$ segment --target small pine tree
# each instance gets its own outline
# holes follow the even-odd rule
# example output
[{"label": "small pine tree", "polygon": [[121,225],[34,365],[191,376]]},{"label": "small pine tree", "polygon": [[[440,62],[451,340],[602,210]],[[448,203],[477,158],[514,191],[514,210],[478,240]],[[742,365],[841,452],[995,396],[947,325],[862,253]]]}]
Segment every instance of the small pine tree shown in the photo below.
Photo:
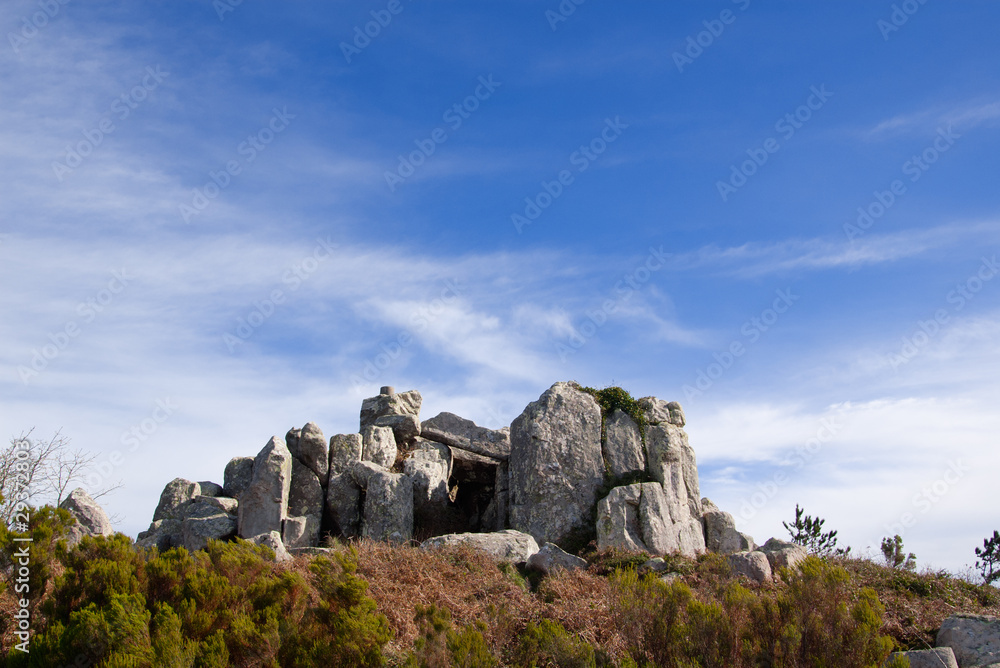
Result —
[{"label": "small pine tree", "polygon": [[1000,531],[994,530],[992,538],[984,539],[983,549],[975,548],[975,553],[977,557],[976,567],[980,569],[983,577],[986,584],[990,584],[995,581],[1000,580]]},{"label": "small pine tree", "polygon": [[916,564],[916,558],[914,553],[906,554],[903,547],[903,542],[901,536],[897,534],[892,538],[883,538],[881,545],[881,550],[886,562],[887,566],[894,569],[899,568],[909,571],[915,570]]},{"label": "small pine tree", "polygon": [[843,549],[836,548],[837,540],[837,531],[821,532],[825,520],[818,517],[814,518],[808,515],[804,515],[804,510],[797,504],[795,510],[795,519],[791,524],[783,522],[784,526],[791,536],[792,542],[802,546],[812,553],[822,557],[833,556],[842,556],[850,553],[850,547]]}]

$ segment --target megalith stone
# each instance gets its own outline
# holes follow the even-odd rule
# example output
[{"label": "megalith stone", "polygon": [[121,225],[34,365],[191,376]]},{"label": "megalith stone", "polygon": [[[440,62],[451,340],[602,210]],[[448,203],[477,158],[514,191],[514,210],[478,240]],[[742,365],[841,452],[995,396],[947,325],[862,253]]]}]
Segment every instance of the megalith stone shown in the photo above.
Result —
[{"label": "megalith stone", "polygon": [[592,514],[597,492],[604,480],[604,464],[601,449],[601,409],[592,396],[579,390],[575,383],[560,382],[553,385],[515,419],[511,427],[509,523],[512,528],[531,534],[537,541],[554,543],[565,546],[566,542],[593,534]]},{"label": "megalith stone", "polygon": [[678,552],[686,556],[694,557],[705,549],[704,539],[700,522],[689,515],[686,505],[670,502],[663,488],[657,483],[637,483],[632,485],[617,487],[598,503],[597,536],[599,549],[613,547],[659,555]]},{"label": "megalith stone", "polygon": [[697,468],[694,451],[689,444],[686,432],[678,426],[667,423],[647,426],[646,433],[647,471],[652,478],[663,485],[665,491],[671,498],[686,502],[693,517],[700,519],[702,510]]},{"label": "megalith stone", "polygon": [[239,497],[239,536],[249,537],[273,531],[281,531],[282,521],[287,515],[287,510],[291,481],[293,458],[282,439],[274,435],[254,460],[252,481]]},{"label": "megalith stone", "polygon": [[289,449],[293,456],[309,468],[324,485],[328,477],[329,463],[329,454],[326,439],[321,429],[314,422],[309,422],[299,432],[294,448],[289,443]]},{"label": "megalith stone", "polygon": [[571,570],[587,569],[587,564],[586,560],[568,553],[552,543],[545,543],[539,550],[528,558],[526,566],[530,569],[537,570],[544,574],[549,574],[558,569]]},{"label": "megalith stone", "polygon": [[331,437],[329,449],[329,475],[331,476],[346,472],[352,467],[354,463],[362,460],[363,446],[363,440],[360,432],[350,434],[338,434]]},{"label": "megalith stone", "polygon": [[596,529],[598,548],[602,550],[613,547],[631,551],[650,551],[643,539],[638,510],[641,498],[641,484],[615,487],[605,498],[599,501]]},{"label": "megalith stone", "polygon": [[892,659],[897,656],[905,657],[909,662],[909,668],[960,668],[953,651],[950,647],[939,647],[934,649],[902,651],[891,654],[889,658]]},{"label": "megalith stone", "polygon": [[397,543],[402,543],[411,539],[413,528],[413,486],[411,477],[401,474],[394,474],[372,463],[363,461],[355,464],[351,471],[355,481],[364,492],[364,505],[361,523],[361,535],[366,538]]},{"label": "megalith stone", "polygon": [[645,450],[639,428],[629,415],[619,409],[614,409],[611,413],[605,416],[605,441],[603,451],[606,468],[615,479],[620,479],[630,476],[642,475],[646,470]]},{"label": "megalith stone", "polygon": [[968,614],[956,614],[944,620],[937,634],[936,641],[937,646],[951,648],[959,666],[985,667],[1000,662],[1000,618],[992,616]]},{"label": "megalith stone", "polygon": [[[301,517],[309,519],[308,526],[302,530],[310,532],[298,539],[307,541],[298,546],[314,545],[318,544],[325,499],[324,491],[319,479],[313,470],[296,458],[292,462],[292,472],[286,517]],[[285,540],[286,546],[290,545],[289,541]]]},{"label": "megalith stone", "polygon": [[369,461],[387,469],[393,466],[398,452],[395,437],[392,429],[388,427],[376,426],[367,426],[362,431],[362,461]]},{"label": "megalith stone", "polygon": [[440,514],[449,502],[449,490],[448,481],[452,463],[450,447],[419,438],[415,440],[419,445],[403,463],[403,472],[413,480],[415,518],[420,524],[423,519],[432,520],[434,515]]},{"label": "megalith stone", "polygon": [[756,583],[763,583],[772,580],[772,572],[769,560],[764,553],[757,551],[745,551],[728,554],[727,559],[733,575],[737,576],[741,575]]},{"label": "megalith stone", "polygon": [[283,521],[282,540],[287,549],[313,547],[317,547],[320,528],[320,517],[313,515],[288,517]]},{"label": "megalith stone", "polygon": [[203,549],[207,546],[208,540],[224,540],[230,538],[235,534],[237,527],[237,521],[235,517],[222,512],[204,517],[188,517],[182,521],[182,538],[184,547],[191,552]]},{"label": "megalith stone", "polygon": [[361,498],[361,489],[350,470],[330,476],[326,492],[326,518],[330,532],[334,535],[340,535],[351,538],[360,536],[362,515]]},{"label": "megalith stone", "polygon": [[192,500],[192,504],[201,505],[206,505],[214,508],[221,512],[235,516],[238,512],[238,501],[233,498],[221,496],[209,496],[201,495],[196,497]]},{"label": "megalith stone", "polygon": [[702,521],[704,528],[706,549],[711,552],[726,554],[755,550],[756,546],[751,537],[736,530],[734,517],[729,513],[721,510],[707,498],[702,498]]},{"label": "megalith stone", "polygon": [[76,520],[76,525],[70,529],[69,542],[74,545],[84,536],[109,536],[114,533],[111,523],[106,513],[96,501],[82,488],[76,488],[60,503],[59,507],[68,510]]},{"label": "megalith stone", "polygon": [[405,447],[409,445],[415,437],[420,436],[420,426],[419,413],[422,401],[420,393],[415,390],[397,394],[389,387],[384,387],[378,396],[363,400],[360,416],[360,432],[369,426],[380,426],[389,427],[393,430],[396,443]]},{"label": "megalith stone", "polygon": [[422,422],[420,434],[424,438],[467,451],[501,460],[508,460],[510,453],[510,437],[508,428],[493,430],[478,426],[472,421],[448,412],[443,412],[438,415]]},{"label": "megalith stone", "polygon": [[252,457],[237,457],[230,460],[225,468],[224,477],[223,492],[225,496],[238,499],[240,494],[248,487],[252,479],[254,458]]},{"label": "megalith stone", "polygon": [[517,563],[526,562],[530,556],[539,551],[537,543],[531,535],[512,530],[506,530],[497,532],[452,534],[433,537],[420,544],[421,549],[428,549],[458,545],[469,545],[484,551],[497,559],[511,561]]},{"label": "megalith stone", "polygon": [[153,515],[153,521],[165,519],[176,519],[181,514],[183,506],[201,493],[200,484],[181,478],[176,478],[165,486]]}]

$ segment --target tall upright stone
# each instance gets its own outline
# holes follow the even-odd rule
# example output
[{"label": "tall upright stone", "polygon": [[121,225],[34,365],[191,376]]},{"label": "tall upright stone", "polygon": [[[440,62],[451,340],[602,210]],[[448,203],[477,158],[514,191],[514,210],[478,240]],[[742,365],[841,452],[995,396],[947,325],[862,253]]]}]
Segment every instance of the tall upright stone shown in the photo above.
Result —
[{"label": "tall upright stone", "polygon": [[660,424],[650,425],[646,428],[647,471],[652,478],[663,485],[665,491],[670,499],[687,504],[692,516],[700,520],[702,511],[699,481],[694,450],[690,446],[686,432],[678,426],[665,422]]},{"label": "tall upright stone", "polygon": [[640,475],[646,471],[646,462],[645,451],[641,433],[638,426],[630,416],[620,409],[615,409],[609,414],[605,416],[605,432],[604,455],[606,466],[611,475],[618,479]]},{"label": "tall upright stone", "polygon": [[592,396],[581,391],[575,383],[560,382],[555,384],[524,410],[511,425],[511,453],[509,463],[509,521],[511,528],[530,534],[540,543],[551,542],[561,546],[593,533],[592,515],[597,491],[603,483],[604,467],[601,445],[601,409]]},{"label": "tall upright stone", "polygon": [[303,528],[294,545],[287,540],[285,544],[291,547],[313,546],[318,544],[325,499],[324,491],[320,481],[312,469],[298,459],[293,457],[291,482],[286,517],[298,517],[303,518]]},{"label": "tall upright stone", "polygon": [[273,531],[282,532],[282,521],[286,516],[291,483],[293,458],[281,437],[274,436],[255,458],[251,482],[241,495],[239,501],[238,532],[241,537],[248,538]]}]

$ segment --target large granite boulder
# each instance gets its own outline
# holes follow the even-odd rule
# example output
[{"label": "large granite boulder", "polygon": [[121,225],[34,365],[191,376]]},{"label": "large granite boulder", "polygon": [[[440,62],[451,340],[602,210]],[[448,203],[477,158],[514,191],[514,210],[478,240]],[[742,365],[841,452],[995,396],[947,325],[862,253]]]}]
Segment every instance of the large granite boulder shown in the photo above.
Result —
[{"label": "large granite boulder", "polygon": [[324,485],[328,477],[329,463],[329,454],[326,439],[321,429],[314,422],[308,422],[299,432],[298,437],[294,443],[294,447],[289,443],[289,450],[296,459],[308,467]]},{"label": "large granite boulder", "polygon": [[510,437],[508,428],[493,430],[478,426],[473,422],[452,413],[443,412],[438,415],[422,422],[420,434],[424,438],[457,448],[500,460],[507,460],[510,455]]},{"label": "large granite boulder", "polygon": [[208,540],[225,540],[234,536],[237,528],[237,519],[233,516],[222,512],[206,516],[190,516],[182,521],[182,539],[184,547],[191,552],[203,549],[207,546]]},{"label": "large granite boulder", "polygon": [[698,475],[694,451],[689,444],[686,432],[678,426],[667,423],[646,426],[647,471],[652,478],[662,484],[669,497],[688,505],[691,516],[700,519],[702,511]]},{"label": "large granite boulder", "polygon": [[486,552],[497,559],[519,563],[528,561],[529,557],[539,551],[537,543],[531,535],[512,530],[505,530],[496,532],[484,533],[470,533],[452,534],[433,537],[421,543],[420,548],[426,549],[458,545],[470,545]]},{"label": "large granite boulder", "polygon": [[538,571],[547,575],[558,569],[573,570],[586,569],[588,564],[584,559],[567,553],[553,543],[545,543],[539,550],[527,559],[527,568]]},{"label": "large granite boulder", "polygon": [[743,576],[756,583],[763,583],[772,580],[772,572],[769,560],[764,553],[757,551],[745,551],[727,554],[727,559],[733,576]]},{"label": "large granite boulder", "polygon": [[402,543],[411,540],[413,529],[413,485],[410,476],[392,473],[372,463],[363,461],[355,464],[351,469],[351,473],[356,483],[364,492],[364,505],[361,523],[361,535],[366,538],[397,543]]},{"label": "large granite boulder", "polygon": [[706,547],[707,551],[723,554],[728,554],[756,550],[756,545],[751,537],[736,530],[735,521],[731,514],[720,509],[707,498],[702,498],[702,521],[704,528]]},{"label": "large granite boulder", "polygon": [[198,483],[200,490],[200,495],[208,497],[220,497],[225,495],[223,486],[211,481],[199,481]]},{"label": "large granite boulder", "polygon": [[431,519],[434,514],[440,513],[449,501],[449,489],[448,482],[452,466],[451,448],[419,437],[415,442],[419,445],[403,463],[403,472],[413,480],[414,500],[414,511],[416,516]]},{"label": "large granite boulder", "polygon": [[794,569],[809,556],[806,549],[801,546],[791,542],[778,539],[772,537],[763,545],[758,549],[767,556],[771,566],[772,572],[777,573],[780,568],[785,568]]},{"label": "large granite boulder", "polygon": [[960,668],[953,651],[950,647],[940,647],[926,650],[914,650],[899,652],[895,652],[889,656],[890,659],[899,656],[906,658],[909,662],[909,668]]},{"label": "large granite boulder", "polygon": [[287,516],[287,507],[290,490],[293,458],[282,439],[274,435],[254,460],[252,479],[249,486],[240,494],[239,503],[238,532],[240,536],[245,538],[276,531],[280,534],[283,519]]},{"label": "large granite boulder", "polygon": [[197,496],[202,495],[199,483],[180,478],[176,478],[165,486],[153,515],[153,521],[168,519],[177,519],[182,516],[184,506]]},{"label": "large granite boulder", "polygon": [[1000,663],[1000,618],[985,615],[963,614],[956,614],[944,620],[937,634],[936,641],[937,646],[951,648],[959,666],[963,668],[974,667],[978,668]]},{"label": "large granite boulder", "polygon": [[361,431],[362,441],[362,461],[369,461],[387,469],[392,467],[398,454],[397,443],[392,429],[388,427],[376,426],[367,426]]},{"label": "large granite boulder", "polygon": [[282,532],[282,542],[289,550],[293,548],[300,548],[317,547],[321,525],[321,517],[313,515],[307,516],[296,516],[288,517],[283,521]]},{"label": "large granite boulder", "polygon": [[240,494],[248,487],[252,479],[254,458],[250,457],[237,457],[232,459],[225,467],[224,476],[223,492],[225,496],[238,499]]},{"label": "large granite boulder", "polygon": [[646,468],[645,448],[639,428],[629,415],[619,409],[615,409],[604,418],[605,439],[603,453],[607,470],[614,478],[619,479],[630,477],[634,480],[644,472]]},{"label": "large granite boulder", "polygon": [[167,519],[153,521],[148,530],[139,533],[136,540],[135,547],[147,549],[157,548],[161,553],[173,547],[179,547],[184,545],[183,530],[183,520]]},{"label": "large granite boulder", "polygon": [[379,395],[363,400],[360,416],[360,432],[370,426],[392,427],[397,445],[407,447],[415,437],[420,436],[420,424],[419,415],[422,399],[420,393],[415,390],[396,394],[392,387],[383,387]]},{"label": "large granite boulder", "polygon": [[76,544],[85,536],[110,536],[114,532],[110,521],[106,513],[94,499],[82,488],[76,488],[60,503],[58,507],[68,510],[76,520],[76,524],[70,529],[68,538],[69,544]]},{"label": "large granite boulder", "polygon": [[599,549],[613,547],[659,555],[676,552],[692,557],[705,550],[704,538],[700,521],[690,516],[685,505],[671,501],[658,483],[637,483],[632,485],[617,487],[598,503],[597,540]]},{"label": "large granite boulder", "polygon": [[331,436],[329,450],[329,475],[332,476],[343,473],[349,470],[355,462],[361,461],[363,452],[363,439],[361,433],[339,434]]},{"label": "large granite boulder", "polygon": [[[232,515],[238,514],[238,502],[236,499],[222,496],[209,496],[201,495],[195,497],[192,501],[192,505],[206,506],[217,509],[220,512]],[[186,515],[190,516],[190,511]]]},{"label": "large granite boulder", "polygon": [[652,425],[667,423],[680,427],[684,427],[686,422],[682,408],[678,402],[669,402],[652,397],[645,397],[638,400],[639,407],[642,411],[647,424]]},{"label": "large granite boulder", "polygon": [[[304,535],[297,536],[295,546],[306,546],[318,544],[325,500],[325,494],[320,480],[313,470],[296,458],[292,462],[292,475],[286,517],[303,517],[304,528]],[[285,540],[286,546],[292,546],[289,540]]]},{"label": "large granite boulder", "polygon": [[594,397],[580,390],[575,383],[555,383],[515,419],[511,427],[511,451],[509,463],[509,521],[512,528],[532,535],[537,541],[554,543],[565,546],[567,542],[593,535],[592,514],[597,492],[604,480],[604,464],[601,447],[601,410]]}]

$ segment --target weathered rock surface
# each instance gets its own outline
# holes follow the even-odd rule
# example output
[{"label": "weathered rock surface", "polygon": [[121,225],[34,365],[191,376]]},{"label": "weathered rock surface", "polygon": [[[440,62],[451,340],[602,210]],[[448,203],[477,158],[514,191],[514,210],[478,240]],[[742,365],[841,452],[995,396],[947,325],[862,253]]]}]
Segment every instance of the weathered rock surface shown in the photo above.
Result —
[{"label": "weathered rock surface", "polygon": [[236,499],[223,496],[209,496],[201,495],[195,497],[192,501],[193,504],[204,504],[215,508],[220,512],[232,515],[238,514],[238,502]]},{"label": "weathered rock surface", "polygon": [[414,494],[414,511],[417,517],[426,517],[441,512],[442,508],[448,504],[449,498],[448,481],[452,465],[451,450],[447,446],[417,438],[418,448],[404,462],[404,473],[412,478]]},{"label": "weathered rock surface", "polygon": [[737,576],[741,575],[756,583],[763,583],[772,580],[772,570],[767,555],[759,551],[742,551],[728,554],[727,559],[733,574]]},{"label": "weathered rock surface", "polygon": [[181,478],[176,478],[165,486],[153,515],[153,521],[178,518],[184,505],[195,497],[201,494],[200,484]]},{"label": "weathered rock surface", "polygon": [[458,545],[470,545],[486,552],[497,559],[511,561],[517,563],[526,562],[530,556],[539,551],[538,544],[531,535],[513,530],[506,530],[498,532],[450,534],[431,538],[421,543],[420,548],[425,549]]},{"label": "weathered rock surface", "polygon": [[904,657],[909,660],[909,664],[910,668],[960,668],[952,649],[948,647],[923,650],[915,650],[900,652],[894,652],[889,658],[900,656]]},{"label": "weathered rock surface", "polygon": [[170,519],[153,521],[148,530],[138,534],[135,545],[140,548],[149,549],[156,547],[161,553],[173,547],[178,547],[184,545],[182,520]]},{"label": "weathered rock surface", "polygon": [[553,543],[546,543],[526,560],[528,568],[548,574],[557,569],[574,570],[587,568],[587,562],[583,559],[566,552]]},{"label": "weathered rock surface", "polygon": [[255,536],[276,531],[280,534],[283,519],[287,516],[287,507],[290,490],[293,458],[282,440],[275,435],[254,459],[252,481],[239,497],[239,535],[243,537]]},{"label": "weathered rock surface", "polygon": [[803,547],[790,542],[777,539],[772,537],[763,545],[758,549],[768,557],[773,573],[777,573],[779,568],[785,568],[794,569],[808,556],[808,552]]},{"label": "weathered rock surface", "polygon": [[707,498],[702,498],[702,522],[704,526],[706,549],[711,552],[726,554],[755,550],[756,546],[751,537],[736,530],[735,521],[731,514],[721,510]]},{"label": "weathered rock surface", "polygon": [[382,426],[392,428],[397,444],[407,447],[415,437],[420,436],[420,424],[419,415],[422,398],[417,390],[396,394],[391,387],[385,387],[380,395],[363,400],[360,416],[360,430],[362,434],[367,426]]},{"label": "weathered rock surface", "polygon": [[945,619],[938,632],[935,643],[941,647],[949,647],[953,652],[958,664],[961,668],[976,667],[984,667],[1000,662],[1000,618],[982,615],[958,614]]},{"label": "weathered rock surface", "polygon": [[[313,470],[296,458],[292,462],[292,475],[286,516],[303,518],[303,534],[296,537],[296,546],[316,544],[319,539],[325,501],[325,494],[319,479]],[[292,545],[287,539],[286,546]],[[283,528],[283,536],[288,532]]]},{"label": "weathered rock surface", "polygon": [[645,447],[643,443],[639,428],[629,415],[619,409],[615,409],[610,414],[605,416],[605,441],[603,452],[605,463],[609,473],[617,479],[633,476],[641,475],[646,469]]},{"label": "weathered rock surface", "polygon": [[215,497],[224,496],[224,487],[216,483],[209,481],[199,481],[198,483],[201,495],[209,497]]},{"label": "weathered rock surface", "polygon": [[387,469],[393,466],[398,452],[395,437],[392,429],[388,427],[376,426],[367,426],[362,431],[362,461],[369,461]]},{"label": "weathered rock surface", "polygon": [[346,472],[352,467],[354,463],[362,460],[363,446],[363,440],[360,433],[353,434],[338,434],[331,437],[329,449],[329,475],[331,476]]},{"label": "weathered rock surface", "polygon": [[399,543],[411,540],[413,528],[413,487],[412,480],[409,476],[391,473],[374,464],[363,461],[352,466],[351,473],[355,481],[364,491],[364,507],[361,525],[361,535],[370,539]]},{"label": "weathered rock surface", "polygon": [[254,536],[248,539],[252,543],[270,548],[275,553],[275,562],[280,563],[287,562],[292,560],[291,556],[287,551],[281,539],[280,533],[276,531],[269,532]]},{"label": "weathered rock surface", "polygon": [[316,545],[319,539],[321,517],[313,515],[309,516],[298,516],[288,517],[283,521],[282,534],[282,540],[287,549],[307,547]]},{"label": "weathered rock surface", "polygon": [[601,448],[601,410],[593,397],[579,390],[575,384],[557,383],[532,403],[512,422],[511,433],[509,522],[512,528],[531,534],[537,541],[561,544],[592,534],[592,511],[598,488],[603,484],[604,466]]},{"label": "weathered rock surface", "polygon": [[234,536],[237,528],[237,520],[231,514],[220,513],[204,517],[188,517],[182,521],[182,538],[184,547],[191,552],[203,549],[207,546],[208,540],[225,540]]},{"label": "weathered rock surface", "polygon": [[702,511],[697,469],[694,451],[690,446],[686,432],[676,425],[665,423],[656,425],[649,425],[646,430],[647,471],[652,478],[662,484],[669,497],[687,503],[691,517],[700,518]]},{"label": "weathered rock surface", "polygon": [[598,503],[597,540],[599,549],[614,547],[660,555],[676,552],[693,557],[705,550],[704,538],[700,522],[689,515],[686,504],[671,503],[659,483],[637,483],[632,485],[617,487]]},{"label": "weathered rock surface", "polygon": [[60,503],[59,507],[68,510],[76,520],[76,525],[70,529],[68,540],[70,544],[77,544],[83,536],[111,536],[114,532],[110,520],[99,504],[82,488],[76,488]]},{"label": "weathered rock surface", "polygon": [[652,397],[645,397],[638,400],[639,407],[643,412],[644,417],[647,423],[652,425],[664,423],[668,423],[680,427],[685,427],[685,419],[683,411],[678,402],[669,402]]},{"label": "weathered rock surface", "polygon": [[362,511],[361,504],[361,489],[350,470],[330,476],[327,489],[326,500],[326,516],[332,534],[352,538],[360,536]]},{"label": "weathered rock surface", "polygon": [[326,439],[321,429],[314,422],[308,422],[300,431],[294,449],[289,443],[289,449],[293,456],[309,468],[324,485],[328,477],[329,463],[329,453]]},{"label": "weathered rock surface", "polygon": [[252,479],[254,458],[250,457],[237,457],[230,460],[225,468],[224,477],[223,492],[225,496],[238,499],[240,494],[248,487]]},{"label": "weathered rock surface", "polygon": [[501,460],[507,460],[510,455],[510,436],[508,428],[493,430],[478,426],[473,422],[452,413],[443,412],[438,415],[422,422],[420,433],[422,437],[453,447]]}]

